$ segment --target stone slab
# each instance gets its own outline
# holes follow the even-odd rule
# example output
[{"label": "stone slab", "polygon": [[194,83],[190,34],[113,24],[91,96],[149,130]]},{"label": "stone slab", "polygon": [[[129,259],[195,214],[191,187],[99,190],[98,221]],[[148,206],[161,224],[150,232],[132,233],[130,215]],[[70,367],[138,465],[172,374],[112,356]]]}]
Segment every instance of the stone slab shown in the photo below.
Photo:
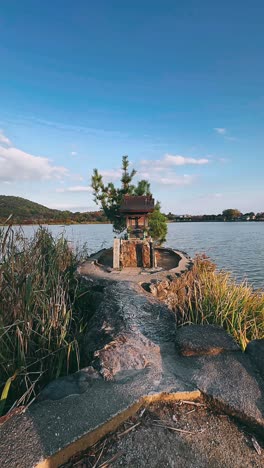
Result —
[{"label": "stone slab", "polygon": [[[137,411],[143,404],[160,399],[194,399],[199,397],[200,393],[195,387],[171,376],[164,374],[162,370],[144,369],[137,372],[124,372],[117,376],[115,381],[96,380],[93,386],[88,388],[84,393],[79,394],[75,393],[61,399],[51,400],[49,399],[33,405],[26,412],[7,421],[0,429],[0,467],[11,467],[28,468],[39,465],[53,467],[67,461],[68,457],[94,443],[104,435]],[[54,456],[55,458],[43,463],[48,459]]]},{"label": "stone slab", "polygon": [[223,328],[212,325],[187,325],[176,330],[175,345],[178,353],[183,356],[216,355],[226,351],[239,351],[240,348],[231,335],[227,334]]},{"label": "stone slab", "polygon": [[[245,423],[255,429],[264,437],[264,382],[252,365],[249,358],[245,353],[239,352],[224,352],[215,356],[200,356],[184,357],[180,358],[185,376],[188,368],[188,381],[197,386],[197,388],[213,402],[215,406]],[[177,364],[178,368],[180,364],[178,360]]]}]

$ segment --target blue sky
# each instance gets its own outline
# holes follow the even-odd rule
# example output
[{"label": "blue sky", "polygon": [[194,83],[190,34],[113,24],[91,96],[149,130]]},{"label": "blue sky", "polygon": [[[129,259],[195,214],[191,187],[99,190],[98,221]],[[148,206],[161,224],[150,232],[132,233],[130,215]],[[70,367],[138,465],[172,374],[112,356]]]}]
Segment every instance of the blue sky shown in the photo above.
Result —
[{"label": "blue sky", "polygon": [[118,180],[121,156],[127,153],[139,176],[150,180],[154,196],[161,201],[164,211],[178,213],[217,213],[230,206],[244,211],[264,211],[263,175],[264,171],[264,31],[264,5],[262,1],[241,2],[231,0],[218,3],[207,0],[178,2],[169,0],[100,0],[96,2],[88,0],[48,0],[44,2],[33,0],[2,0],[0,14],[0,193],[25,197],[50,207],[83,211],[95,208],[89,185],[92,169],[97,166],[104,173],[106,180]]}]

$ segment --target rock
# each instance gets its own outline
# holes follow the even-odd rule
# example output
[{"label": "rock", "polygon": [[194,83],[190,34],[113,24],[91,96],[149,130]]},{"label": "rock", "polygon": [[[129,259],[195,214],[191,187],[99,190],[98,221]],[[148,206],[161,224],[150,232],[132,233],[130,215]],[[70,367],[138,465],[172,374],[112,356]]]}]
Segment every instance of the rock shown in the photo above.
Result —
[{"label": "rock", "polygon": [[[213,403],[217,407],[229,414],[238,418],[243,422],[256,429],[264,437],[264,383],[260,377],[256,372],[249,358],[246,353],[238,352],[225,352],[214,356],[188,357],[189,378]],[[181,359],[186,362],[186,357]]]},{"label": "rock", "polygon": [[116,377],[118,373],[129,370],[135,370],[144,369],[148,364],[147,356],[150,355],[153,349],[153,343],[144,337],[139,335],[137,338],[130,335],[124,335],[120,334],[114,341],[106,345],[103,349],[99,350],[94,353],[95,363],[98,361],[102,375],[106,380],[110,380]]},{"label": "rock", "polygon": [[149,268],[151,267],[150,256],[150,245],[148,241],[134,240],[122,240],[121,244],[120,259],[121,265],[124,269],[124,267],[138,267]]},{"label": "rock", "polygon": [[258,339],[252,341],[248,344],[246,348],[246,352],[251,360],[253,364],[257,369],[264,380],[264,339]]},{"label": "rock", "polygon": [[151,293],[154,297],[157,297],[157,286],[154,284],[150,284],[149,289]]},{"label": "rock", "polygon": [[137,267],[138,265],[137,254],[136,247],[136,243],[128,241],[122,240],[121,244],[120,259],[120,263],[122,268],[129,267]]},{"label": "rock", "polygon": [[221,327],[210,325],[189,325],[177,329],[175,343],[176,349],[179,354],[183,356],[217,355],[225,351],[240,351],[239,347],[232,337]]},{"label": "rock", "polygon": [[94,381],[102,378],[100,375],[93,367],[89,366],[71,375],[59,378],[49,383],[41,392],[38,398],[38,401],[49,400],[59,400],[68,396],[73,395],[78,395],[85,392],[87,389],[93,385]]},{"label": "rock", "polygon": [[176,324],[174,316],[167,307],[151,296],[146,296],[142,288],[131,283],[120,282],[112,284],[104,289],[104,298],[90,321],[88,331],[85,338],[85,355],[89,356],[94,355],[93,365],[106,380],[112,380],[121,371],[144,369],[151,363],[156,366],[160,360],[160,345],[169,341],[173,344]]}]

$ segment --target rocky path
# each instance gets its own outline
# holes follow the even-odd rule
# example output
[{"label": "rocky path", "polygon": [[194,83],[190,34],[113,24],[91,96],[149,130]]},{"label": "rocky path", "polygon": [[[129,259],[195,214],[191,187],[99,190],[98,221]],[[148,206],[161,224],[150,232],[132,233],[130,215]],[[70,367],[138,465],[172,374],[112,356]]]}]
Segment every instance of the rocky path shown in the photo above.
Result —
[{"label": "rocky path", "polygon": [[[33,466],[51,468],[60,466],[77,453],[93,445],[150,404],[170,401],[173,411],[177,409],[176,402],[196,399],[204,395],[213,408],[218,408],[223,414],[230,415],[256,433],[260,444],[264,434],[264,383],[253,353],[242,353],[231,337],[220,328],[208,326],[189,326],[177,330],[173,314],[167,307],[136,284],[126,281],[111,281],[90,276],[84,279],[91,289],[95,305],[95,312],[89,323],[84,350],[90,360],[90,366],[73,375],[59,379],[49,384],[40,395],[39,401],[29,407],[25,413],[15,416],[0,427],[0,466],[26,468]],[[172,466],[178,450],[182,457],[198,453],[202,464],[202,448],[206,442],[210,446],[214,431],[227,431],[223,436],[222,451],[228,450],[228,433],[236,435],[236,426],[219,424],[223,420],[210,421],[206,419],[211,429],[193,438],[188,434],[175,435],[173,430],[140,425],[135,432],[125,439],[130,444],[132,435],[140,453],[140,443],[144,449],[143,459],[127,459],[124,466],[153,466]],[[224,466],[224,458],[216,451],[210,457],[223,464],[209,466]],[[249,453],[241,442],[239,446],[241,459]],[[165,458],[167,464],[154,464],[159,454]],[[168,458],[174,439],[175,445],[172,459]],[[154,441],[158,449],[151,456]],[[156,406],[153,411],[158,411],[156,420],[162,416]],[[188,445],[187,441],[197,441],[197,445]],[[198,426],[189,426],[196,432]],[[185,451],[181,452],[180,447],[186,447]],[[198,464],[189,466],[208,466]],[[239,440],[234,438],[233,445]],[[219,444],[220,438],[215,436]],[[185,423],[180,428],[186,428]]]}]

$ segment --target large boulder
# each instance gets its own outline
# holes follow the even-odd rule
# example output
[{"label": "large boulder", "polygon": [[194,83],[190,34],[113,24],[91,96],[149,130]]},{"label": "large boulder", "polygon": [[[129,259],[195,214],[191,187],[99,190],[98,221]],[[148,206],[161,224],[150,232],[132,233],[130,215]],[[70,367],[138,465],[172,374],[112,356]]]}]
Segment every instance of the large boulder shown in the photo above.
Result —
[{"label": "large boulder", "polygon": [[232,336],[227,333],[223,328],[211,325],[189,325],[179,328],[176,333],[175,344],[178,353],[183,356],[217,355],[225,351],[239,351],[240,349],[238,345],[235,341]]},{"label": "large boulder", "polygon": [[246,352],[248,354],[251,361],[257,369],[264,380],[264,339],[258,339],[252,341],[247,345]]}]

